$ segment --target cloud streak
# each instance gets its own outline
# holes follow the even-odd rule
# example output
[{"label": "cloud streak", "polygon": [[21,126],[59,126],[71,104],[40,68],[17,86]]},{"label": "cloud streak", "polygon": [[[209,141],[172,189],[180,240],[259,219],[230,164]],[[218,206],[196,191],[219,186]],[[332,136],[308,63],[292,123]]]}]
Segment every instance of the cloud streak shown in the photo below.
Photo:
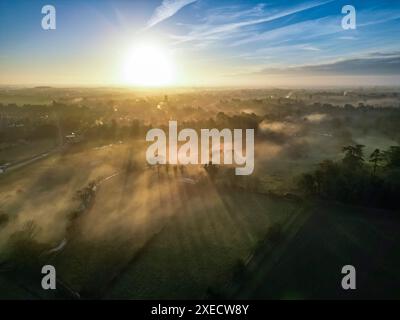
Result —
[{"label": "cloud streak", "polygon": [[[175,39],[179,43],[191,41],[217,40],[226,39],[235,34],[237,35],[241,35],[244,28],[260,25],[297,14],[315,8],[319,7],[332,2],[334,0],[326,0],[328,1],[310,2],[298,5],[292,8],[288,9],[265,16],[262,16],[263,12],[263,6],[258,5],[252,9],[244,11],[240,14],[237,13],[233,15],[226,15],[226,17],[233,18],[237,18],[241,16],[245,16],[252,12],[251,19],[246,20],[215,24],[213,23],[203,23],[199,25],[192,25],[192,30],[189,34],[180,36],[171,35],[171,38]],[[209,21],[220,20],[223,15],[217,19],[210,17],[208,19]]]},{"label": "cloud streak", "polygon": [[276,75],[339,75],[366,75],[364,76],[373,75],[400,75],[400,56],[381,54],[379,56],[375,53],[373,58],[367,58],[349,59],[325,64],[294,67],[282,69],[276,68],[266,68],[257,74]]},{"label": "cloud streak", "polygon": [[156,8],[152,16],[147,23],[146,28],[147,29],[148,29],[173,16],[183,8],[197,1],[198,0],[163,0],[162,4]]}]

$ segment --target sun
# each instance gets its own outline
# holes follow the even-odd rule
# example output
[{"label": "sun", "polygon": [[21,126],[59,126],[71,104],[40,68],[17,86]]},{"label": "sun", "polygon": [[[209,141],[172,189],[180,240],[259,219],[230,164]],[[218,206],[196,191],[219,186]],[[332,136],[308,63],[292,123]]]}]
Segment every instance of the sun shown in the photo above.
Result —
[{"label": "sun", "polygon": [[160,86],[173,85],[175,78],[175,69],[170,54],[164,49],[158,46],[150,44],[142,44],[144,45],[135,46],[128,54],[123,69],[123,80],[125,84],[140,86]]}]

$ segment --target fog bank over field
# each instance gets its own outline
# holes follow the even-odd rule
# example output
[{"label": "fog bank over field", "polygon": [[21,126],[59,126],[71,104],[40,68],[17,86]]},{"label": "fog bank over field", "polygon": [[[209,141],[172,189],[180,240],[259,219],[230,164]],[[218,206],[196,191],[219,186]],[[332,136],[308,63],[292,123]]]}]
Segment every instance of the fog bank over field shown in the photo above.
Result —
[{"label": "fog bank over field", "polygon": [[[6,266],[13,275],[23,274],[35,294],[35,271],[44,263],[54,264],[60,278],[73,292],[85,298],[199,298],[225,291],[228,284],[240,282],[242,272],[247,272],[245,261],[265,250],[265,244],[273,249],[281,235],[299,227],[312,215],[314,203],[334,201],[354,205],[391,210],[396,207],[397,155],[400,138],[397,128],[400,120],[399,89],[313,89],[189,90],[140,92],[123,89],[71,89],[39,88],[0,91],[0,113],[8,115],[0,120],[0,229],[0,264]],[[253,129],[255,133],[254,172],[248,176],[237,176],[232,165],[209,163],[205,165],[150,165],[146,160],[146,151],[150,144],[145,138],[150,129],[158,128],[167,133],[169,121],[177,121],[178,131],[190,127],[200,135],[201,129]],[[0,284],[13,289],[0,291],[0,296],[16,290],[15,285],[0,274]],[[222,142],[218,149],[215,145],[209,151],[214,153],[232,149],[232,142]],[[51,103],[42,102],[45,97],[51,97]],[[7,103],[15,95],[16,103]],[[177,282],[176,274],[184,275]]]}]

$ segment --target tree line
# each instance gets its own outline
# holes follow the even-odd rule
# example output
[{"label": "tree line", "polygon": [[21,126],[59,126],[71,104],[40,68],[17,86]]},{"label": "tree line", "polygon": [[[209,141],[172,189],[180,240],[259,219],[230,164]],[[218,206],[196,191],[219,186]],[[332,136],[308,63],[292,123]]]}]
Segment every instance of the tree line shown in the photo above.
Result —
[{"label": "tree line", "polygon": [[343,158],[339,161],[325,160],[320,163],[316,170],[302,175],[299,180],[299,187],[305,194],[321,198],[353,204],[379,208],[392,209],[400,209],[400,146],[392,146],[386,150],[375,149],[371,154],[365,157],[365,145],[348,145],[343,148]]}]

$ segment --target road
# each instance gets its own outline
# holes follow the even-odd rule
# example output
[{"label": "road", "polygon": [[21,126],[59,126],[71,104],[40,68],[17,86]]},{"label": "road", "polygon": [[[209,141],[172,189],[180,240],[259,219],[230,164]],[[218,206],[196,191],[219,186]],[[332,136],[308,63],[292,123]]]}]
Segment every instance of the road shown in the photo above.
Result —
[{"label": "road", "polygon": [[7,172],[16,170],[31,164],[37,161],[45,158],[56,153],[61,151],[63,148],[63,146],[59,146],[47,152],[36,155],[28,159],[22,160],[14,163],[8,164],[10,165],[5,166],[5,172],[2,173],[7,173]]}]

